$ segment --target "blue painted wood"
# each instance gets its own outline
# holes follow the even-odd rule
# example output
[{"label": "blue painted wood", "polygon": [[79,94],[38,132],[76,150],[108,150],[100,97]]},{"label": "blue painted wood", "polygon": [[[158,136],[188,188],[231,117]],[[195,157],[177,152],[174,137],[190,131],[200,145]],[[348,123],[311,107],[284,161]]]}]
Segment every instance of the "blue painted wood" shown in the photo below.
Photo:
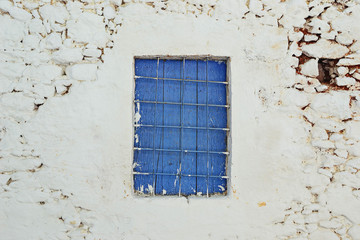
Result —
[{"label": "blue painted wood", "polygon": [[[135,75],[141,78],[136,77],[135,92],[135,100],[159,102],[161,103],[135,103],[135,112],[139,112],[141,117],[138,123],[139,127],[135,127],[134,154],[134,172],[149,175],[134,174],[134,186],[135,190],[150,194],[176,195],[180,193],[184,195],[221,193],[226,191],[227,180],[220,176],[226,176],[226,155],[214,153],[199,153],[169,150],[188,150],[225,152],[227,148],[227,132],[220,130],[210,130],[181,128],[181,126],[190,127],[221,128],[227,128],[227,108],[221,107],[192,106],[179,104],[173,105],[165,103],[183,103],[227,105],[227,92],[226,84],[215,83],[176,81],[170,79],[206,80],[211,81],[226,81],[226,63],[222,61],[187,60],[135,59]],[[159,126],[179,126],[176,128],[165,128]],[[141,125],[151,125],[156,127],[143,126]],[[148,150],[140,150],[144,147]],[[157,80],[152,78],[161,78]]]}]

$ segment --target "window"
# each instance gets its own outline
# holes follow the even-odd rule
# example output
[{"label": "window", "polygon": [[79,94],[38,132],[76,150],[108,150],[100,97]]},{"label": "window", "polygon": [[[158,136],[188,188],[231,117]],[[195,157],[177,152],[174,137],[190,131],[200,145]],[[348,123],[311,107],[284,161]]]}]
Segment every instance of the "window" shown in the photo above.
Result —
[{"label": "window", "polygon": [[195,59],[186,58],[170,59],[158,57],[156,58],[135,58],[135,117],[134,158],[133,171],[135,192],[142,194],[153,195],[206,195],[221,194],[226,195],[227,189],[227,173],[228,139],[229,130],[228,123],[228,113],[229,105],[228,98],[227,59],[213,59],[209,58]]}]

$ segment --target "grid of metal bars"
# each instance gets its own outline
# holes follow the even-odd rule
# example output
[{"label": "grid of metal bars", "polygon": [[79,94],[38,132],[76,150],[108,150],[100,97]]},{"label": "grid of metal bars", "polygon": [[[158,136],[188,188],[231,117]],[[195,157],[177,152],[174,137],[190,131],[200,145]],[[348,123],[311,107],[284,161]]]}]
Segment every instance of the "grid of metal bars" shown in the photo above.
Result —
[{"label": "grid of metal bars", "polygon": [[[139,165],[137,158],[134,153],[134,182],[136,182],[136,176],[152,176],[152,184],[144,188],[135,189],[135,191],[152,195],[168,195],[162,191],[162,193],[156,193],[156,184],[158,176],[174,176],[179,182],[179,186],[178,195],[192,195],[182,193],[181,183],[181,177],[206,178],[206,193],[195,190],[192,194],[197,195],[204,195],[208,196],[215,193],[226,194],[226,180],[228,177],[225,170],[225,174],[211,175],[210,170],[209,155],[216,154],[227,156],[229,153],[227,150],[227,140],[229,129],[227,123],[227,111],[226,112],[226,127],[209,127],[209,108],[224,108],[228,110],[230,106],[227,100],[225,104],[209,104],[209,89],[208,84],[223,84],[226,86],[226,100],[228,90],[227,87],[229,81],[210,81],[208,78],[208,62],[212,60],[208,58],[204,60],[196,60],[196,62],[201,61],[206,61],[206,80],[192,79],[185,78],[186,63],[187,59],[182,57],[182,69],[181,78],[168,78],[159,76],[159,66],[162,61],[166,61],[169,59],[157,57],[156,72],[156,77],[146,76],[139,76],[135,74],[135,84],[139,81],[146,79],[155,81],[155,97],[154,101],[134,99],[135,107],[135,112],[139,111],[141,104],[151,104],[154,106],[153,117],[153,124],[144,124],[137,122],[134,123],[135,134],[142,128],[153,128],[152,139],[153,147],[138,147],[134,143],[134,151],[147,151],[152,152],[153,157],[152,162],[153,169],[144,171],[140,170],[136,167]],[[182,172],[182,168],[183,154],[192,153],[196,154],[196,167],[198,163],[198,154],[206,154],[206,164],[207,174],[187,174]],[[170,173],[158,172],[159,158],[156,162],[156,152],[171,152],[180,153],[179,166],[176,173]],[[158,124],[157,119],[157,109],[161,104],[164,112],[165,105],[176,105],[180,106],[180,125],[165,125],[164,120],[165,114],[162,115],[162,124]],[[165,81],[173,81],[180,82],[180,102],[168,101],[158,101],[158,89],[159,81],[162,81],[163,91],[162,99],[164,100]],[[161,147],[156,147],[156,143],[157,129],[168,129],[180,129],[179,145],[178,149],[163,148],[164,142],[164,131],[162,131],[160,142],[162,141]],[[226,132],[226,151],[214,151],[209,148],[209,131],[217,131]],[[196,131],[196,149],[183,149],[183,130],[188,129]],[[184,126],[184,106],[191,106],[196,107],[196,126]],[[185,86],[186,82],[196,83],[196,103],[190,103],[184,102]],[[209,182],[211,178],[219,178],[225,180],[225,186],[220,188],[223,191],[209,191]],[[198,83],[206,83],[206,103],[198,103]],[[206,150],[198,150],[198,130],[206,131]],[[198,107],[205,107],[206,125],[205,127],[198,126]],[[140,135],[140,140],[135,138],[137,142],[142,140]],[[198,77],[198,66],[196,74]],[[224,161],[227,161],[227,157],[225,157]],[[227,60],[222,61],[226,63]]]}]

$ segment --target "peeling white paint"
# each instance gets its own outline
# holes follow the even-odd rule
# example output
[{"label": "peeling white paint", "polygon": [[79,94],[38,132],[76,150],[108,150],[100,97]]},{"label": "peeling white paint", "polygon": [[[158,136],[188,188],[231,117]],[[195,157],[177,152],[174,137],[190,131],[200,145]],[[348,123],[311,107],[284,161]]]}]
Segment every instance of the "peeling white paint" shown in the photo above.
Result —
[{"label": "peeling white paint", "polygon": [[138,134],[135,134],[134,139],[135,137],[135,143],[139,143],[139,138]]},{"label": "peeling white paint", "polygon": [[140,102],[136,103],[136,108],[137,110],[134,115],[134,120],[135,124],[139,124],[141,118],[140,109],[140,103],[138,103]]}]

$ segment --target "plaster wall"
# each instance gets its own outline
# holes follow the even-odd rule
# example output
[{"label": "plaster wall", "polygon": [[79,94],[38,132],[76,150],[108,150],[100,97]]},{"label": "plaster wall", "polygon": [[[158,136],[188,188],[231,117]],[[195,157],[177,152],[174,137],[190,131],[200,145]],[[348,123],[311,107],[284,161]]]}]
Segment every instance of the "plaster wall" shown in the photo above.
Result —
[{"label": "plaster wall", "polygon": [[[157,1],[153,2],[101,1],[0,1],[0,211],[0,239],[261,239],[360,239],[360,105],[358,61],[360,49],[358,23],[360,7],[357,1],[250,1],[246,2],[230,1]],[[140,197],[133,194],[132,186],[134,57],[143,55],[209,55],[230,57],[231,138],[230,177],[227,197]],[[331,66],[332,81],[326,82],[319,71],[321,59],[338,61],[336,66]]]}]

